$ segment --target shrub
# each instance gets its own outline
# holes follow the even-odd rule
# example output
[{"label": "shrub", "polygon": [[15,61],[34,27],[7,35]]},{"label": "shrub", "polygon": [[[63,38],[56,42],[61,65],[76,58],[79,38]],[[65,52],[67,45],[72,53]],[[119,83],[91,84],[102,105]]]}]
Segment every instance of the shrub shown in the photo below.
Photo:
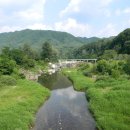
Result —
[{"label": "shrub", "polygon": [[8,75],[12,74],[16,65],[15,61],[7,59],[8,58],[4,58],[0,59],[0,73],[4,75]]},{"label": "shrub", "polygon": [[112,74],[111,74],[113,78],[114,78],[116,79],[120,77],[120,73],[119,70],[112,70]]},{"label": "shrub", "polygon": [[130,75],[130,58],[128,58],[127,62],[124,68],[125,72]]},{"label": "shrub", "polygon": [[3,86],[13,86],[17,84],[16,78],[15,80],[13,77],[4,75],[5,76],[1,76],[0,79],[0,84],[1,88]]},{"label": "shrub", "polygon": [[21,79],[25,79],[25,75],[21,73],[20,72],[19,76]]},{"label": "shrub", "polygon": [[100,75],[102,76],[97,76],[96,82],[97,81],[104,80],[108,80],[109,76],[107,75]]},{"label": "shrub", "polygon": [[90,68],[90,64],[83,64],[85,63],[79,65],[79,70],[83,70],[82,71]]},{"label": "shrub", "polygon": [[110,70],[111,70],[109,65],[107,61],[105,60],[100,60],[97,64],[97,71],[103,74],[108,73],[110,74]]},{"label": "shrub", "polygon": [[90,72],[86,71],[82,73],[85,74],[83,75],[90,77],[92,77],[93,74]]}]

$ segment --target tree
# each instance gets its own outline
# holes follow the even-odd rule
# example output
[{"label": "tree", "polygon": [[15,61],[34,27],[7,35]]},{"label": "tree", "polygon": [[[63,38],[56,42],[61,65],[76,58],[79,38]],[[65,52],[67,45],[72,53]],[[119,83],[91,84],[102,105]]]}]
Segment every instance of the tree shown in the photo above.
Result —
[{"label": "tree", "polygon": [[3,50],[2,51],[1,56],[5,58],[10,58],[10,51],[11,53],[10,47],[5,47],[1,49]]},{"label": "tree", "polygon": [[0,74],[8,75],[12,74],[16,65],[15,61],[7,59],[8,58],[1,58],[0,61]]},{"label": "tree", "polygon": [[117,52],[114,50],[105,50],[103,54],[103,55],[100,56],[100,59],[106,59],[104,60],[115,59],[117,56]]},{"label": "tree", "polygon": [[21,48],[21,49],[26,56],[30,59],[37,59],[35,60],[39,59],[39,57],[36,51],[33,50],[29,44],[24,44]]},{"label": "tree", "polygon": [[49,61],[56,61],[57,59],[57,53],[55,49],[53,48],[49,42],[45,42],[42,47],[42,49],[41,56],[42,60]]}]

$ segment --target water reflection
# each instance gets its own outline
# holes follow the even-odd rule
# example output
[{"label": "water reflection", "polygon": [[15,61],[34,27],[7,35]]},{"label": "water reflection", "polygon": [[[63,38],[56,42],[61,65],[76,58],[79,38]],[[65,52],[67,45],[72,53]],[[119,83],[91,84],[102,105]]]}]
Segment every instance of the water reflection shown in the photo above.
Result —
[{"label": "water reflection", "polygon": [[39,83],[47,87],[52,90],[63,88],[65,88],[71,86],[72,84],[65,76],[58,72],[51,75],[47,74],[45,74],[41,75],[38,80]]},{"label": "water reflection", "polygon": [[[76,92],[73,88],[71,82],[64,76],[60,74],[53,77],[57,80],[53,80],[52,86],[49,86],[52,90],[53,88],[54,87],[57,89],[52,91],[51,96],[47,102],[42,106],[37,114],[36,118],[36,122],[35,126],[33,130],[95,130],[95,123],[87,108],[87,104],[88,106],[85,96],[86,95],[82,92]],[[51,79],[47,81],[52,81]],[[63,90],[62,88],[63,86]]]}]

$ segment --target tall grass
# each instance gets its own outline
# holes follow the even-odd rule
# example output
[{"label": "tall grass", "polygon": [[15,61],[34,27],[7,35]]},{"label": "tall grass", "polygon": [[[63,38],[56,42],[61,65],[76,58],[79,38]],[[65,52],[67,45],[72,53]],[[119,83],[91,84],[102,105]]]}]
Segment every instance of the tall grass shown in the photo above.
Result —
[{"label": "tall grass", "polygon": [[16,86],[5,86],[0,88],[0,130],[28,130],[33,124],[34,119],[34,115],[39,106],[45,101],[50,94],[49,90],[43,87],[37,83],[30,81],[22,80],[18,80],[18,82]]},{"label": "tall grass", "polygon": [[65,73],[71,78],[74,83],[75,86],[74,87],[78,90],[82,90],[82,89],[86,91],[86,95],[89,99],[89,107],[91,111],[92,112],[97,124],[97,128],[100,130],[130,130],[130,80],[124,79],[117,79],[119,80],[109,78],[104,80],[95,81],[95,82],[85,77],[82,73],[75,70],[70,70],[68,74],[67,70]]}]

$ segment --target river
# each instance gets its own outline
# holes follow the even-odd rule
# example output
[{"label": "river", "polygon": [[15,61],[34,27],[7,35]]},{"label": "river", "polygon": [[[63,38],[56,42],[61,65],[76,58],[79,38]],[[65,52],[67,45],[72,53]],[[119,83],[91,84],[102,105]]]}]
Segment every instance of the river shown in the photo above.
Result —
[{"label": "river", "polygon": [[51,91],[51,96],[39,110],[36,115],[36,119],[34,128],[32,129],[35,130],[96,130],[95,126],[95,122],[88,109],[88,103],[86,99],[85,94],[84,92],[78,92],[73,89],[73,85],[72,84],[65,76],[59,73],[54,73],[56,74],[48,75],[43,75],[39,77],[39,83],[40,83],[45,86],[49,86],[48,87]]}]

